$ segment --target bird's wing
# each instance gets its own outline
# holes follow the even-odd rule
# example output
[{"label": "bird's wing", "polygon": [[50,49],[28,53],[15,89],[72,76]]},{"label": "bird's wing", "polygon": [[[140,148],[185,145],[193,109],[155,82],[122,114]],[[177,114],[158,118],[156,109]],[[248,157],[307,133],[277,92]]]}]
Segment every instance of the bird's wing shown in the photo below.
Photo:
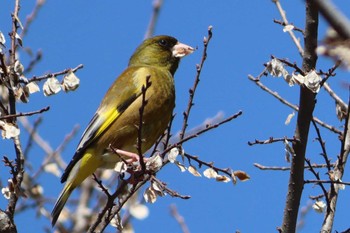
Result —
[{"label": "bird's wing", "polygon": [[136,67],[130,67],[123,72],[113,84],[107,92],[98,109],[84,132],[76,151],[75,154],[70,162],[61,178],[62,183],[66,181],[70,172],[74,166],[83,156],[85,151],[95,140],[101,136],[112,123],[142,94],[141,88],[145,83],[146,77],[150,75],[148,68]]}]

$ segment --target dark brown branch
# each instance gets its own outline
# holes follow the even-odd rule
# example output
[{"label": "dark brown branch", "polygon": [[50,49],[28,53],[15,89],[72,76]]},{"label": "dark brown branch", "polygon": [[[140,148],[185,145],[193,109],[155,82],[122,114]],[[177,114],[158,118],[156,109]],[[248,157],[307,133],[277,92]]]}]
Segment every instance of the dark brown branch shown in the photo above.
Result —
[{"label": "dark brown branch", "polygon": [[[14,177],[15,175],[15,189],[21,189],[21,184],[23,179],[24,169],[24,157],[19,136],[13,138],[14,147],[16,156],[16,167]],[[15,3],[14,11],[12,14],[12,30],[10,34],[11,40],[10,63],[12,66],[15,64],[16,58],[17,39],[16,38],[19,20],[18,15],[20,8],[20,1],[16,0]],[[16,114],[16,100],[14,95],[13,86],[10,84],[16,85],[18,76],[14,72],[10,71],[8,78],[11,79],[8,86],[9,96],[9,114],[14,115]],[[10,219],[14,218],[15,211],[17,202],[19,198],[19,193],[14,193],[14,195],[11,195],[10,199],[8,203],[6,211]],[[16,118],[12,118],[12,123],[17,126]]]},{"label": "dark brown branch", "polygon": [[33,76],[32,78],[28,80],[28,82],[39,81],[51,78],[51,77],[55,77],[57,76],[66,74],[71,71],[74,73],[79,69],[83,68],[83,64],[81,64],[76,67],[72,69],[65,69],[65,70],[54,73],[50,73],[42,76],[36,77],[38,76]]},{"label": "dark brown branch", "polygon": [[127,185],[127,181],[121,181],[121,183],[113,194],[109,196],[106,197],[108,197],[105,205],[98,215],[97,218],[90,227],[87,232],[90,233],[92,233],[96,231],[96,229],[98,226],[102,221],[107,212],[110,212],[114,205],[114,200],[121,194],[123,190]]},{"label": "dark brown branch", "polygon": [[284,142],[286,140],[292,142],[296,139],[294,138],[286,138],[288,137],[280,138],[276,138],[270,137],[269,139],[265,140],[257,140],[256,138],[254,142],[248,141],[248,145],[251,146],[258,144],[271,144],[277,142]]},{"label": "dark brown branch", "polygon": [[190,199],[190,196],[188,195],[182,195],[175,191],[167,187],[167,184],[166,184],[158,179],[153,175],[151,175],[151,181],[156,182],[159,188],[161,188],[161,190],[165,192],[171,196],[171,197],[175,197],[183,199]]},{"label": "dark brown branch", "polygon": [[319,128],[318,129],[317,125],[313,119],[312,122],[318,136],[316,139],[318,140],[316,141],[319,141],[322,151],[321,155],[322,155],[327,165],[328,172],[329,171],[332,169],[330,162],[329,158],[328,160],[327,150],[326,152],[325,142],[322,138]]},{"label": "dark brown branch", "polygon": [[[309,169],[313,174],[317,180],[321,180],[321,179],[318,172],[316,172],[313,168],[309,159],[305,159],[305,160],[309,167]],[[325,194],[327,205],[329,205],[329,200],[327,196],[327,191],[322,182],[318,182],[320,183],[317,183],[320,187],[323,193],[324,196]],[[327,163],[327,168],[329,168],[329,166]]]},{"label": "dark brown branch", "polygon": [[[344,137],[341,141],[342,142],[341,146],[340,155],[337,162],[337,166],[334,169],[334,176],[338,178],[336,179],[340,179],[344,176],[345,167],[350,151],[350,112],[348,108],[347,110],[347,114],[345,123],[344,134],[343,133]],[[328,207],[322,227],[321,232],[330,232],[332,231],[334,219],[336,211],[336,206],[338,198],[339,186],[335,186],[332,184],[327,196],[330,201],[330,203]],[[350,105],[350,97],[349,99],[348,106]]]},{"label": "dark brown branch", "polygon": [[[112,210],[111,206],[109,209],[110,211],[104,218],[104,222],[102,223],[101,232],[106,228],[114,216],[116,216],[120,211],[124,205],[130,198],[131,196],[135,194],[135,192],[139,190],[144,184],[150,180],[150,176],[148,175],[147,174],[143,181],[138,182],[138,183],[133,185],[131,189],[126,196],[126,197],[121,200],[119,200],[118,204]],[[121,193],[124,189],[127,184],[127,181],[122,181],[121,185],[118,186],[118,188],[115,193],[111,196],[110,200],[115,200]],[[89,233],[92,228],[90,226]],[[93,231],[92,231],[90,232],[95,232]]]},{"label": "dark brown branch", "polygon": [[188,158],[190,160],[196,161],[199,165],[200,168],[203,165],[207,166],[206,167],[214,169],[216,172],[220,172],[224,173],[229,176],[233,175],[232,174],[232,169],[228,168],[224,169],[216,167],[215,167],[213,162],[206,162],[202,160],[200,160],[197,156],[193,156],[187,153],[185,153],[184,156]]},{"label": "dark brown branch", "polygon": [[318,200],[324,197],[324,194],[320,194],[316,196],[311,196],[310,194],[309,198],[312,200]]},{"label": "dark brown branch", "polygon": [[337,184],[350,185],[350,182],[337,181],[327,180],[322,180],[316,179],[318,180],[305,180],[305,184],[314,183],[319,184],[317,183],[330,184]]},{"label": "dark brown branch", "polygon": [[16,118],[18,117],[29,116],[37,114],[40,114],[49,110],[50,108],[48,105],[47,107],[40,109],[40,110],[23,113],[20,113],[8,115],[2,116],[1,115],[0,120]]},{"label": "dark brown branch", "polygon": [[330,77],[334,77],[336,74],[335,75],[335,70],[341,65],[341,61],[339,59],[334,65],[334,66],[329,69],[327,73],[325,73],[321,70],[318,72],[321,74],[325,75],[325,76],[322,80],[320,84],[322,87],[326,81],[327,82]]},{"label": "dark brown branch", "polygon": [[184,143],[194,138],[195,138],[208,131],[218,127],[221,125],[231,121],[232,120],[240,116],[244,112],[240,111],[238,113],[234,114],[227,118],[215,124],[211,125],[207,125],[206,128],[199,131],[195,133],[185,137],[174,144],[170,146],[165,150],[162,152],[162,156],[163,156],[167,153],[173,148],[181,146]]},{"label": "dark brown branch", "polygon": [[271,57],[272,59],[276,59],[281,62],[292,68],[296,69],[294,70],[296,71],[302,75],[305,76],[306,74],[295,62],[293,63],[289,62],[288,60],[279,58],[272,56]]},{"label": "dark brown branch", "polygon": [[[304,165],[306,149],[308,140],[309,128],[315,104],[315,94],[307,88],[301,85],[300,89],[299,108],[296,128],[294,136],[297,140],[292,143],[296,156],[292,157],[290,177],[288,187],[288,193],[286,199],[286,204],[284,210],[283,222],[281,227],[282,233],[295,232],[297,223],[298,213],[304,182]],[[316,53],[318,33],[318,11],[316,6],[312,0],[306,0],[306,18],[304,42],[305,46],[303,56],[303,71],[307,73],[316,68],[317,55]]]},{"label": "dark brown branch", "polygon": [[180,134],[180,140],[184,138],[188,124],[188,119],[192,108],[194,104],[193,102],[195,93],[199,82],[200,80],[200,75],[203,68],[203,66],[207,57],[207,49],[210,41],[212,37],[212,28],[210,25],[208,28],[208,36],[204,38],[203,42],[204,46],[204,47],[200,64],[197,64],[196,67],[197,72],[193,86],[189,91],[190,96],[186,111],[183,113],[184,117],[183,124]]},{"label": "dark brown branch", "polygon": [[282,26],[293,25],[294,29],[293,27],[293,30],[303,33],[301,34],[304,34],[304,30],[301,30],[303,29],[297,27],[293,24],[287,24],[284,22],[283,21],[274,19],[273,21],[274,23],[282,25]]},{"label": "dark brown branch", "polygon": [[102,191],[107,197],[108,198],[112,197],[111,196],[111,195],[108,190],[103,184],[101,180],[99,179],[98,178],[95,174],[96,173],[91,174],[93,175],[93,180],[97,183],[99,187]]},{"label": "dark brown branch", "polygon": [[146,166],[144,160],[143,161],[142,145],[142,141],[144,140],[142,137],[142,130],[144,122],[143,121],[143,116],[144,110],[148,102],[146,99],[146,94],[147,90],[151,85],[152,84],[150,80],[151,76],[150,75],[146,77],[146,81],[145,85],[142,86],[141,91],[142,94],[141,95],[142,99],[141,106],[139,109],[139,125],[137,126],[138,130],[138,134],[136,148],[138,152],[139,160],[142,171],[144,171],[146,170]]}]

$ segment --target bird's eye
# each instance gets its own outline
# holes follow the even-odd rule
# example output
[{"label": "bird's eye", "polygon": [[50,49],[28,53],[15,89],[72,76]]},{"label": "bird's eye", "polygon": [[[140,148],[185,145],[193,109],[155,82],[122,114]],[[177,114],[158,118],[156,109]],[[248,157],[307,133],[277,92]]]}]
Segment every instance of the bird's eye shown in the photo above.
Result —
[{"label": "bird's eye", "polygon": [[158,41],[159,45],[164,46],[164,47],[168,45],[168,42],[166,40],[163,39],[159,40],[159,43]]}]

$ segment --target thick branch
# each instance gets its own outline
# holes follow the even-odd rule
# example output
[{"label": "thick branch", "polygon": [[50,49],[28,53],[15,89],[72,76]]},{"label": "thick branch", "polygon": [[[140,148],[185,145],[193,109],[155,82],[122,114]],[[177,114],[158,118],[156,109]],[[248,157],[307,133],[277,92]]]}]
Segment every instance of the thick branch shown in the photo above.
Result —
[{"label": "thick branch", "polygon": [[[334,175],[339,179],[341,179],[344,173],[344,171],[347,160],[350,150],[350,116],[349,111],[348,109],[344,132],[344,137],[342,141],[342,144],[339,158],[335,168],[334,169]],[[332,185],[328,193],[328,198],[330,202],[328,207],[327,210],[321,231],[322,232],[327,232],[327,233],[332,231],[335,214],[337,201],[338,198],[339,186]],[[350,103],[350,98],[349,101],[348,106]]]},{"label": "thick branch", "polygon": [[[300,92],[299,109],[296,128],[294,137],[299,140],[293,141],[293,148],[296,154],[292,159],[290,178],[288,186],[288,191],[286,203],[284,211],[283,223],[281,229],[283,233],[295,232],[296,228],[298,213],[304,182],[304,168],[305,154],[307,145],[309,129],[313,111],[315,106],[315,94],[307,88],[301,85]],[[315,51],[317,44],[318,32],[317,34],[318,26],[318,11],[316,6],[312,0],[306,0],[306,21],[304,42],[305,46],[303,56],[303,71],[306,73],[313,69],[315,69],[317,58]]]},{"label": "thick branch", "polygon": [[350,21],[338,10],[336,8],[332,3],[331,0],[314,0],[315,5],[319,8],[320,12],[326,19],[339,35],[345,39],[349,39],[350,37]]}]

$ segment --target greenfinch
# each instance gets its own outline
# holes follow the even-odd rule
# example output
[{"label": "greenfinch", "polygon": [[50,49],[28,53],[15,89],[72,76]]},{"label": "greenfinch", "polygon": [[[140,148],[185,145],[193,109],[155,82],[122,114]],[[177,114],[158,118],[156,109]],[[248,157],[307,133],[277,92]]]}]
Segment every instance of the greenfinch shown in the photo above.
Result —
[{"label": "greenfinch", "polygon": [[[52,225],[54,226],[64,206],[73,190],[99,168],[114,168],[115,164],[122,159],[110,150],[110,146],[125,152],[137,154],[137,150],[136,145],[138,137],[138,126],[140,123],[140,109],[143,103],[142,98],[145,96],[147,103],[144,107],[142,118],[143,123],[141,135],[142,139],[141,149],[142,153],[147,151],[165,131],[170,121],[175,104],[175,90],[173,77],[178,67],[180,59],[194,51],[192,47],[181,43],[175,38],[168,36],[155,36],[155,37],[144,40],[131,57],[127,68],[114,82],[105,95],[100,105],[83,134],[79,144],[73,157],[61,178],[61,182],[66,183],[55,205],[51,214],[52,218]],[[151,84],[143,95],[142,89],[146,84],[147,78]],[[126,153],[120,155],[124,158]]]}]

